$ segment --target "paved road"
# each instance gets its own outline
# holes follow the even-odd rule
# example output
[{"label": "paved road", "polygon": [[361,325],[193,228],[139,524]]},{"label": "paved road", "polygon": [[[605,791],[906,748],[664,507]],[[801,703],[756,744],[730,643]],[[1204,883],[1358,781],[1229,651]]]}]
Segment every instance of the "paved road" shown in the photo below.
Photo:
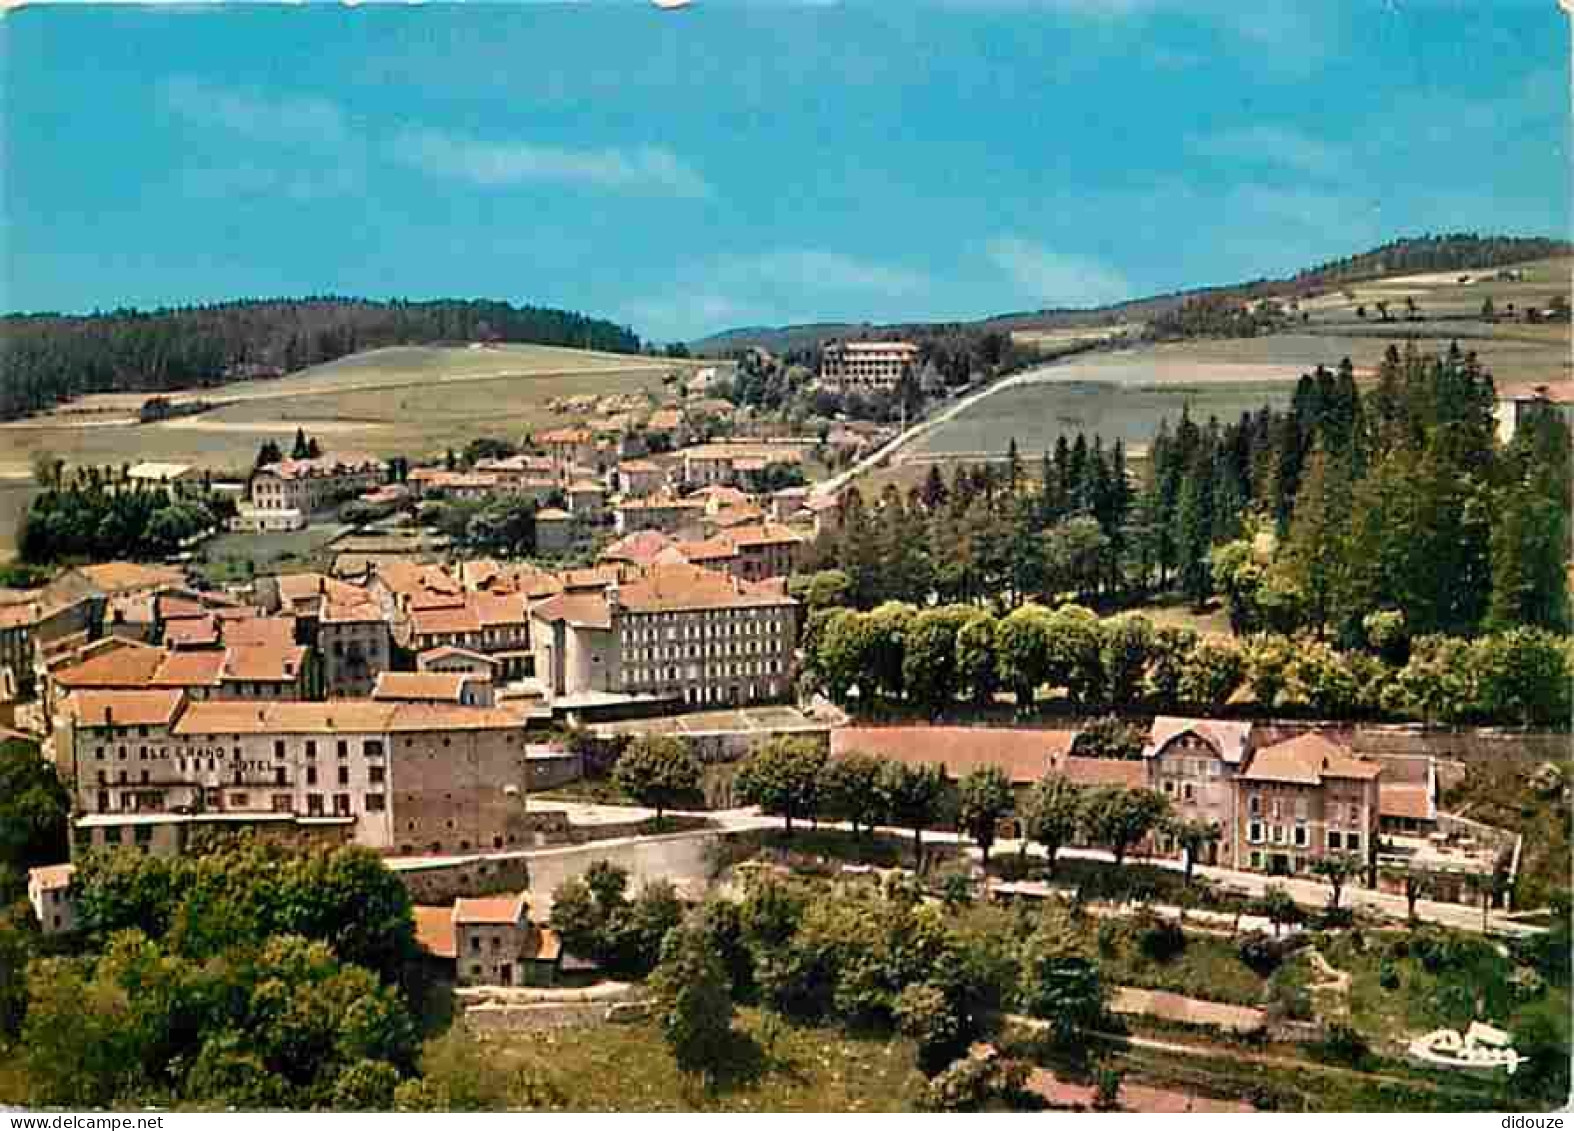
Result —
[{"label": "paved road", "polygon": [[[1136,1048],[1205,1060],[1218,1060],[1222,1055],[1233,1062],[1246,1062],[1298,1072],[1309,1072],[1348,1077],[1434,1091],[1445,1091],[1444,1087],[1429,1080],[1375,1073],[1303,1059],[1262,1054],[1235,1047],[1225,1050],[1215,1046],[1201,1046],[1169,1040],[1160,1040],[1133,1035],[1094,1031],[1087,1035],[1109,1042]],[[1004,1020],[1030,1029],[1039,1030],[1049,1028],[1050,1022],[1018,1014],[1007,1014]]]},{"label": "paved road", "polygon": [[902,448],[986,398],[1005,389],[1031,381],[1069,358],[1064,358],[1006,377],[982,389],[947,404],[933,415],[914,424],[871,454],[861,459],[845,471],[828,479],[811,484],[811,496],[833,496],[849,483],[878,467]]}]

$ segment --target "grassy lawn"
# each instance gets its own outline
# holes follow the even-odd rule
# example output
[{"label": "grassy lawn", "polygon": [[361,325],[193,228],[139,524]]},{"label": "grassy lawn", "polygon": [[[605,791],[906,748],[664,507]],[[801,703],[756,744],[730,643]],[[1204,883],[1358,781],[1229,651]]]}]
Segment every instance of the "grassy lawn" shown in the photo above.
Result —
[{"label": "grassy lawn", "polygon": [[220,584],[249,581],[253,575],[299,572],[305,570],[326,570],[331,564],[332,555],[327,546],[350,528],[340,523],[312,524],[301,531],[261,534],[223,533],[200,547],[194,569],[213,583]]},{"label": "grassy lawn", "polygon": [[1122,370],[1107,363],[1073,362],[1051,371],[1057,379],[1010,386],[983,399],[914,442],[913,451],[928,454],[973,453],[1003,451],[1012,437],[1029,457],[1053,447],[1059,437],[1074,438],[1078,432],[1102,436],[1107,444],[1119,439],[1145,448],[1162,420],[1177,421],[1184,407],[1201,423],[1213,415],[1227,421],[1266,405],[1285,406],[1294,390],[1293,380],[1279,379],[1262,380],[1204,381],[1168,384],[1139,357]]},{"label": "grassy lawn", "polygon": [[[850,1038],[835,1028],[799,1028],[744,1008],[736,1019],[738,1063],[729,1080],[711,1089],[678,1073],[657,1026],[651,1022],[490,1035],[484,1044],[471,1046],[484,1064],[489,1107],[557,1111],[721,1111],[798,1112],[845,1111],[896,1112],[912,1110],[923,1087],[911,1044],[903,1040]],[[428,1070],[459,1071],[468,1058],[448,1045],[467,1039],[454,1033],[438,1042],[428,1060]]]},{"label": "grassy lawn", "polygon": [[[1471,937],[1431,970],[1415,954],[1395,955],[1394,950],[1408,938],[1408,931],[1365,935],[1364,945],[1348,932],[1336,936],[1322,953],[1334,967],[1351,974],[1350,1021],[1376,1045],[1380,1040],[1398,1048],[1417,1035],[1442,1027],[1462,1029],[1478,1018],[1514,1031],[1530,1012],[1544,1011],[1561,1019],[1565,1042],[1572,1026],[1569,987],[1549,986],[1539,992],[1514,986],[1515,964],[1492,944]],[[1381,983],[1385,959],[1398,982],[1391,989]]]},{"label": "grassy lawn", "polygon": [[1160,960],[1144,955],[1133,940],[1124,940],[1111,950],[1101,950],[1100,958],[1105,976],[1111,983],[1148,989],[1165,990],[1201,999],[1251,1006],[1261,1005],[1268,980],[1240,961],[1233,941],[1221,937],[1192,933],[1187,935],[1185,948],[1171,958]]},{"label": "grassy lawn", "polygon": [[1165,627],[1190,629],[1203,636],[1216,637],[1229,637],[1233,636],[1227,612],[1220,603],[1214,602],[1201,611],[1195,610],[1187,602],[1136,608],[1130,611],[1139,613],[1149,619],[1155,627]]}]

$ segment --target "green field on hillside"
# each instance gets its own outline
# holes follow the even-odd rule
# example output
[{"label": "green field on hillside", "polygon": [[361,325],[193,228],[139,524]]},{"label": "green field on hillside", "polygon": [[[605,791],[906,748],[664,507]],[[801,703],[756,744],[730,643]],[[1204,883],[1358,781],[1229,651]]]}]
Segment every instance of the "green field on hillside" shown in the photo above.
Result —
[{"label": "green field on hillside", "polygon": [[12,546],[17,522],[35,491],[28,477],[33,454],[44,450],[72,464],[120,464],[144,460],[187,462],[222,473],[244,473],[265,439],[287,442],[299,426],[318,438],[324,449],[419,457],[437,454],[482,435],[517,439],[530,430],[568,419],[547,410],[549,400],[566,395],[661,391],[662,377],[684,363],[542,346],[504,346],[475,349],[464,347],[399,347],[370,351],[277,379],[251,381],[175,395],[174,400],[200,397],[219,406],[207,412],[151,425],[134,424],[127,416],[142,399],[115,394],[84,398],[52,414],[0,426],[0,552]]}]

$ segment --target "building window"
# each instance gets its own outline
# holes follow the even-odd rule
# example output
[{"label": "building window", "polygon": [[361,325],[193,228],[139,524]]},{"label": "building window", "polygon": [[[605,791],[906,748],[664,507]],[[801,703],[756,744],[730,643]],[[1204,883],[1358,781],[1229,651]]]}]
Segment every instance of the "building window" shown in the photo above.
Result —
[{"label": "building window", "polygon": [[274,744],[274,753],[276,758],[281,759],[285,758],[285,743],[281,740],[275,740]]},{"label": "building window", "polygon": [[351,800],[349,794],[334,794],[334,810],[336,815],[347,816],[351,814]]},{"label": "building window", "polygon": [[1182,791],[1183,800],[1188,801],[1194,800],[1194,785],[1189,782],[1183,784]]},{"label": "building window", "polygon": [[347,759],[349,754],[348,747],[348,742],[344,740],[338,740],[336,747],[336,754],[339,759]]},{"label": "building window", "polygon": [[366,794],[365,801],[365,807],[367,812],[380,812],[384,810],[384,796],[380,793]]},{"label": "building window", "polygon": [[1304,824],[1297,824],[1294,829],[1294,844],[1298,847],[1306,847],[1309,843],[1309,839],[1308,830]]},{"label": "building window", "polygon": [[349,770],[348,766],[340,766],[338,769],[338,783],[342,785],[349,785]]},{"label": "building window", "polygon": [[[473,954],[479,954],[481,950],[481,940],[479,936],[471,936],[469,940],[470,944],[470,952]],[[479,970],[479,966],[473,969]]]},{"label": "building window", "polygon": [[317,751],[316,748],[316,742],[313,740],[307,740],[305,743],[305,755],[307,759],[315,759]]},{"label": "building window", "polygon": [[1361,845],[1361,835],[1357,832],[1350,832],[1346,834],[1346,849],[1352,852],[1359,852]]},{"label": "building window", "polygon": [[368,780],[370,784],[382,784],[385,779],[385,768],[382,766],[370,766],[368,769]]},{"label": "building window", "polygon": [[1327,831],[1327,849],[1340,849],[1342,846],[1342,837],[1340,832],[1331,829]]}]

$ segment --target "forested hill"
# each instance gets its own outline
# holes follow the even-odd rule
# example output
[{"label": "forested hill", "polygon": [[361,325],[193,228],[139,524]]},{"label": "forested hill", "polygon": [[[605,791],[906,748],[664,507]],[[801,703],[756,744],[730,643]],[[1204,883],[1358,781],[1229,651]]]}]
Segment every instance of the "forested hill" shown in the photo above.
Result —
[{"label": "forested hill", "polygon": [[476,300],[389,301],[324,296],[293,299],[266,299],[145,311],[126,309],[88,315],[15,314],[4,317],[0,336],[0,420],[46,409],[70,397],[96,392],[164,392],[295,370],[367,349],[393,345],[483,341],[521,342],[620,352],[638,352],[642,342],[633,331],[609,321],[569,311]]},{"label": "forested hill", "polygon": [[[1172,312],[1188,300],[1204,296],[1239,300],[1300,295],[1387,276],[1442,271],[1489,269],[1574,253],[1574,243],[1546,238],[1455,233],[1401,238],[1374,249],[1303,269],[1287,277],[1258,279],[1147,296],[1101,307],[1048,309],[1001,314],[968,323],[951,324],[949,328],[984,332],[1085,327],[1144,321]],[[694,353],[717,356],[755,345],[776,352],[811,348],[834,338],[921,334],[925,326],[911,323],[873,324],[816,323],[791,326],[729,329],[689,344]]]},{"label": "forested hill", "polygon": [[1569,254],[1574,248],[1570,242],[1539,237],[1481,236],[1471,232],[1400,239],[1364,253],[1325,263],[1300,272],[1288,282],[1296,286],[1325,287],[1391,275],[1404,275],[1427,272],[1493,268]]}]

